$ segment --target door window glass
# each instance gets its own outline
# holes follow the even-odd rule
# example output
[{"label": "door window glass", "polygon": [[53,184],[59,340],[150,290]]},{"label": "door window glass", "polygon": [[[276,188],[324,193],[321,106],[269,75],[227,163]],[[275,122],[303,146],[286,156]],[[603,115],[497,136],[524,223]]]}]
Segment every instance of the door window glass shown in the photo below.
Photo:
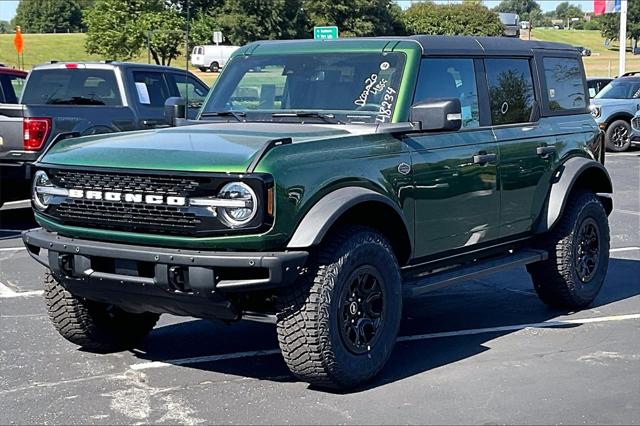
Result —
[{"label": "door window glass", "polygon": [[198,108],[202,106],[202,104],[206,97],[208,90],[205,86],[190,76],[172,74],[170,77],[171,82],[175,85],[175,89],[180,97],[188,101],[190,108]]},{"label": "door window glass", "polygon": [[479,127],[479,106],[475,72],[473,59],[449,59],[431,58],[422,60],[419,78],[417,84],[414,100],[415,103],[431,98],[460,98],[462,117],[462,128]]},{"label": "door window glass", "polygon": [[151,107],[163,107],[167,98],[171,96],[169,90],[162,73],[154,72],[150,72],[134,71],[133,75],[139,103]]},{"label": "door window glass", "polygon": [[534,100],[533,81],[529,61],[525,59],[486,59],[485,64],[489,89],[492,123],[498,125],[529,122]]},{"label": "door window glass", "polygon": [[556,111],[582,109],[586,108],[586,95],[584,89],[582,71],[577,59],[565,58],[543,57],[545,79],[550,111]]}]

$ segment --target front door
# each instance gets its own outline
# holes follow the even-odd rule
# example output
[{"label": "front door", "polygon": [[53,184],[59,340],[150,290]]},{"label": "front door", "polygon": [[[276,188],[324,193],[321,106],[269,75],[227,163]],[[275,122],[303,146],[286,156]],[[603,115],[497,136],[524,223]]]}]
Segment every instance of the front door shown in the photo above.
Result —
[{"label": "front door", "polygon": [[415,256],[420,257],[484,242],[497,237],[499,220],[499,194],[497,190],[497,147],[491,127],[481,127],[481,121],[476,74],[477,61],[472,58],[453,59],[449,58],[423,58],[414,103],[431,98],[459,98],[462,106],[462,128],[459,132],[426,133],[406,136],[405,140],[411,152],[414,181],[415,221]]}]

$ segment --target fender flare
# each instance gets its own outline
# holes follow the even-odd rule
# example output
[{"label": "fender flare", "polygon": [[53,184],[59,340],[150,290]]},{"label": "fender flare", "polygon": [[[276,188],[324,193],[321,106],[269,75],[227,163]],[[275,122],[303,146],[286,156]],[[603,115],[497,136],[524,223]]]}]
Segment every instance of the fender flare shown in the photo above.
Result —
[{"label": "fender flare", "polygon": [[608,215],[613,209],[613,202],[611,196],[613,192],[612,182],[608,172],[602,164],[596,161],[582,157],[573,157],[560,166],[554,175],[551,188],[545,204],[545,208],[540,215],[536,231],[538,233],[544,232],[552,228],[557,222],[563,213],[570,195],[577,182],[580,181],[597,194],[603,203],[603,204]]},{"label": "fender flare", "polygon": [[402,221],[411,245],[412,240],[407,223],[399,206],[383,195],[370,189],[350,186],[341,188],[329,193],[322,198],[308,211],[295,230],[287,246],[289,248],[301,248],[314,246],[320,243],[328,231],[345,212],[357,205],[366,202],[380,202],[393,209]]}]

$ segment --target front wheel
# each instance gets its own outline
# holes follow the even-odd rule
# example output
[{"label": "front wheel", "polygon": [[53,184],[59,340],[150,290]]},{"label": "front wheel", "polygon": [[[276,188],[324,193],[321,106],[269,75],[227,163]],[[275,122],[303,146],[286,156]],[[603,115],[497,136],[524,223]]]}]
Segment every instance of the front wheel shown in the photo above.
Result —
[{"label": "front wheel", "polygon": [[627,150],[631,144],[630,133],[631,135],[631,128],[629,123],[624,120],[617,120],[610,124],[605,133],[605,140],[607,149],[616,152],[622,152]]},{"label": "front wheel", "polygon": [[150,332],[159,318],[159,314],[149,313],[130,313],[116,306],[84,299],[76,296],[67,291],[56,279],[52,274],[46,273],[44,293],[50,319],[60,335],[69,341],[86,349],[98,352],[109,352],[132,348]]},{"label": "front wheel", "polygon": [[352,226],[338,229],[317,251],[310,260],[307,274],[280,295],[280,310],[277,323],[278,338],[285,362],[291,371],[299,378],[317,386],[329,388],[352,388],[366,382],[378,373],[389,357],[396,340],[402,311],[401,281],[398,264],[388,240],[370,228]]},{"label": "front wheel", "polygon": [[598,197],[593,192],[579,191],[571,196],[567,202],[564,213],[557,224],[543,239],[540,246],[548,251],[548,260],[532,264],[527,267],[533,281],[535,289],[542,301],[551,306],[560,308],[581,309],[592,303],[602,287],[608,267],[609,253],[609,229],[607,215]]}]

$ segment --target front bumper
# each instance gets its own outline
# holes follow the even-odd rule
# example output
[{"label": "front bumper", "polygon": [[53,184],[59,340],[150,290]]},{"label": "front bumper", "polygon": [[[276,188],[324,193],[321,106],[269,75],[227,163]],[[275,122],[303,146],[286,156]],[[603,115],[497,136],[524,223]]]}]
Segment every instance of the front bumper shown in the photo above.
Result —
[{"label": "front bumper", "polygon": [[[306,261],[308,253],[304,251],[272,252],[214,252],[150,247],[68,238],[40,228],[22,232],[23,240],[31,256],[54,273],[71,293],[93,300],[115,304],[132,311],[147,311],[228,320],[240,319],[241,310],[231,302],[233,293],[253,291],[290,285],[295,281]],[[42,250],[47,250],[46,257]]]}]

